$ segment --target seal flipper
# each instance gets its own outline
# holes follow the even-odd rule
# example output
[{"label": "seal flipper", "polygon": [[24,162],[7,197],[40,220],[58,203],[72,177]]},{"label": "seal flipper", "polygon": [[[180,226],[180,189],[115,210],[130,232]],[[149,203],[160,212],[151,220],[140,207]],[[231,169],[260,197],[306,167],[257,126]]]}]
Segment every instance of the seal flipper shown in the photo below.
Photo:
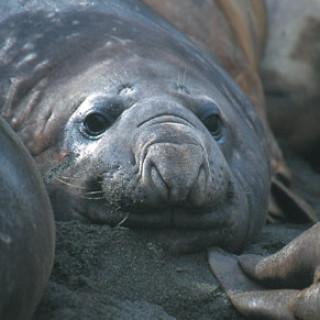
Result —
[{"label": "seal flipper", "polygon": [[[243,255],[238,258],[238,262],[242,269],[249,277],[270,288],[307,288],[301,291],[299,290],[271,290],[265,289],[264,292],[244,292],[248,289],[244,287],[243,292],[233,296],[232,290],[228,289],[228,282],[223,283],[223,287],[227,292],[230,298],[237,309],[247,316],[261,315],[266,316],[266,319],[287,319],[282,314],[284,309],[287,309],[288,314],[294,319],[299,319],[308,320],[319,319],[320,309],[320,251],[318,246],[320,239],[320,224],[319,222],[288,244],[281,250],[274,254],[267,257],[261,257],[254,255]],[[226,272],[227,266],[222,269],[216,266],[216,261],[211,259],[212,253],[210,253],[209,260],[211,267],[214,271],[219,281],[223,282],[225,278],[218,273]]]},{"label": "seal flipper", "polygon": [[282,222],[284,221],[296,223],[303,223],[314,222],[318,221],[318,218],[312,209],[291,187],[291,186],[274,176],[271,181],[271,197],[268,214],[267,220],[272,223]]},{"label": "seal flipper", "polygon": [[246,276],[241,269],[237,261],[237,256],[219,252],[212,249],[209,252],[209,263],[212,271],[218,280],[224,290],[230,299],[235,308],[245,316],[249,318],[257,319],[284,320],[295,320],[288,307],[299,292],[298,290],[268,290],[256,282],[255,282]]},{"label": "seal flipper", "polygon": [[276,288],[282,287],[285,288],[304,288],[315,282],[320,282],[319,280],[320,256],[319,244],[320,240],[320,223],[318,223],[293,240],[279,251],[272,255],[265,257],[245,254],[239,257],[238,261],[242,269],[249,276],[266,286]]},{"label": "seal flipper", "polygon": [[296,300],[293,301],[290,305],[297,319],[310,320],[317,319],[320,313],[320,283],[316,282],[311,286],[304,290],[298,295]]},{"label": "seal flipper", "polygon": [[238,263],[238,256],[224,252],[221,249],[211,248],[208,253],[209,263],[212,271],[216,276],[225,292],[226,292],[232,301],[232,296],[234,296],[245,291],[251,292],[252,291],[263,290],[263,286],[252,280],[245,274]]}]

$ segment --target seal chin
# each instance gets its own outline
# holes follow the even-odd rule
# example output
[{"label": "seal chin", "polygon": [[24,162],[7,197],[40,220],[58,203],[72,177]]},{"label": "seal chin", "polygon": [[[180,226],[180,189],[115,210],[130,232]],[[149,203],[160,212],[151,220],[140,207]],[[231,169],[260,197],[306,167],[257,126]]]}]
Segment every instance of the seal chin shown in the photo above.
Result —
[{"label": "seal chin", "polygon": [[185,253],[198,252],[206,249],[210,247],[218,246],[233,252],[239,252],[245,242],[244,239],[238,239],[232,225],[228,225],[227,224],[211,227],[207,226],[203,228],[171,227],[143,228],[140,226],[131,226],[130,229],[135,232],[141,235],[141,237],[146,238],[149,243],[156,243],[173,253]]},{"label": "seal chin", "polygon": [[[185,253],[203,250],[213,246],[218,246],[233,252],[237,252],[241,250],[246,240],[246,233],[242,232],[245,220],[239,223],[239,218],[234,209],[230,208],[226,204],[224,212],[219,207],[219,211],[207,212],[203,213],[187,210],[184,208],[179,208],[156,211],[116,211],[117,221],[112,217],[112,224],[109,219],[108,223],[116,227],[127,227],[144,237],[147,237],[149,242],[155,242],[163,246],[170,251],[176,253]],[[111,218],[109,214],[107,218]]]},{"label": "seal chin", "polygon": [[177,228],[155,229],[150,229],[132,228],[133,232],[136,232],[142,237],[151,243],[156,243],[172,253],[187,253],[198,252],[206,249],[211,246],[217,246],[221,247],[221,244],[231,238],[230,231],[225,226],[224,228],[214,229],[193,229]]},{"label": "seal chin", "polygon": [[150,242],[156,241],[161,243],[172,252],[192,252],[202,250],[214,246],[218,246],[233,252],[238,252],[242,249],[249,239],[248,228],[248,220],[249,204],[243,189],[230,177],[230,181],[228,191],[217,202],[211,203],[211,206],[207,207],[190,206],[187,202],[184,207],[175,205],[171,205],[146,208],[137,206],[133,209],[131,203],[131,207],[120,209],[116,214],[118,222],[114,224],[132,229],[144,234],[150,235]]}]

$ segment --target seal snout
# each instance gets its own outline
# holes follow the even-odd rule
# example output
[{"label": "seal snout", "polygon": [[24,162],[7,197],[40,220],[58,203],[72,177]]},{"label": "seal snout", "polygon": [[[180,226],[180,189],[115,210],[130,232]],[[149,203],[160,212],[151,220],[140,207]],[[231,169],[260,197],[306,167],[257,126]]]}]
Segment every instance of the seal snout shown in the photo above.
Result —
[{"label": "seal snout", "polygon": [[142,182],[148,193],[148,198],[154,205],[161,204],[186,206],[195,205],[201,206],[204,192],[207,186],[208,168],[205,160],[203,148],[199,145],[187,143],[180,144],[168,143],[156,143],[149,146],[148,151],[143,164],[142,173]]}]

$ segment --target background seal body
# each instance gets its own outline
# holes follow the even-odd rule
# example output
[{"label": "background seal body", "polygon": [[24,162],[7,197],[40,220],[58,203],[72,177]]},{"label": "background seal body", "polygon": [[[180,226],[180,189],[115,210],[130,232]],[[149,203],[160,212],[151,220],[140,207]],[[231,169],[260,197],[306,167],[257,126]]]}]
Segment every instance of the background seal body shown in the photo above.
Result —
[{"label": "background seal body", "polygon": [[16,135],[1,117],[0,120],[0,236],[0,318],[8,320],[25,320],[30,319],[41,297],[52,268],[54,254],[55,230],[52,209],[44,185],[32,158],[24,146],[18,139]]}]

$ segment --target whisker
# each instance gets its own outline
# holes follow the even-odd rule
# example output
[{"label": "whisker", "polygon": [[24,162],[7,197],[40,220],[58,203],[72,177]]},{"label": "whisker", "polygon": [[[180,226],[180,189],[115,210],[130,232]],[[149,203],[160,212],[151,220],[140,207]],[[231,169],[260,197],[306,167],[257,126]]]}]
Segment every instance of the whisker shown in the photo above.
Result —
[{"label": "whisker", "polygon": [[127,220],[129,216],[129,212],[127,212],[127,214],[125,216],[115,227],[120,227],[126,220],[127,222]]},{"label": "whisker", "polygon": [[185,67],[184,75],[183,79],[182,86],[185,86],[187,71],[187,70]]},{"label": "whisker", "polygon": [[180,73],[178,69],[178,74],[177,81],[176,85],[178,89],[180,86]]},{"label": "whisker", "polygon": [[92,200],[103,200],[107,198],[105,196],[101,197],[91,197],[81,196],[81,199]]},{"label": "whisker", "polygon": [[98,190],[96,191],[92,191],[85,193],[88,195],[89,195],[103,194],[103,191],[102,190]]},{"label": "whisker", "polygon": [[64,179],[75,180],[79,179],[79,177],[72,177],[64,176],[60,176],[60,178]]},{"label": "whisker", "polygon": [[62,179],[59,178],[53,175],[50,176],[52,177],[59,182],[67,186],[75,189],[86,190],[91,190],[87,188],[86,187],[74,185],[67,182]]}]

